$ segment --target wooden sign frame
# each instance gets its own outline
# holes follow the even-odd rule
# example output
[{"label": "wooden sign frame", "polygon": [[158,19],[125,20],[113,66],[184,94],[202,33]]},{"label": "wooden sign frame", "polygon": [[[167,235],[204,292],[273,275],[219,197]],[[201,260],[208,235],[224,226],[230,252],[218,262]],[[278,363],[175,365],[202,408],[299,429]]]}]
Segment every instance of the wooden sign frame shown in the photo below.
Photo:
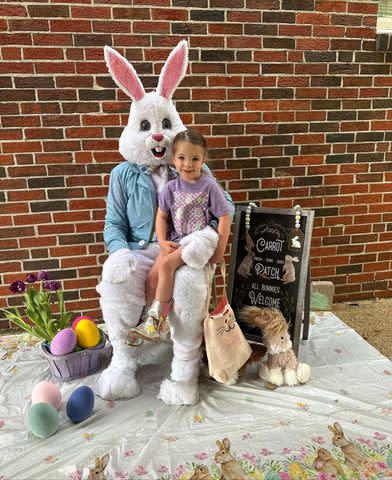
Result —
[{"label": "wooden sign frame", "polygon": [[[295,270],[300,272],[295,282],[296,297],[295,302],[295,316],[292,310],[290,318],[285,317],[291,324],[290,331],[294,352],[298,354],[303,314],[304,314],[304,327],[303,338],[308,339],[310,296],[310,250],[314,217],[314,211],[301,208],[301,230],[303,234],[303,243],[301,251],[297,258],[301,257]],[[245,218],[246,206],[236,208],[235,223],[234,225],[230,263],[230,272],[228,284],[228,299],[237,317],[237,321],[241,324],[237,311],[237,303],[234,294],[234,286],[238,292],[239,285],[246,289],[243,284],[249,284],[249,280],[245,278],[241,279],[237,271],[239,263],[238,255],[240,250],[244,256],[245,232]],[[294,230],[295,214],[294,209],[258,208],[252,208],[250,226],[250,233],[260,225],[273,225],[284,232],[288,230],[289,226],[279,224],[279,219],[287,224],[289,216],[292,220],[292,226]],[[256,334],[245,331],[250,326],[242,325],[245,337],[258,343],[262,342],[261,336]],[[244,304],[241,299],[241,306],[256,305],[249,300]],[[290,288],[283,288],[283,282],[281,282],[283,291],[287,293]],[[256,279],[254,266],[252,262],[253,276]],[[265,284],[266,280],[261,280],[257,281]],[[260,307],[267,306],[262,304],[255,304]],[[274,283],[280,282],[278,277]],[[288,251],[287,254],[297,255]],[[278,273],[282,276],[282,269]],[[262,224],[264,220],[268,224]],[[281,257],[278,261],[282,263]],[[253,293],[253,301],[255,296]]]}]

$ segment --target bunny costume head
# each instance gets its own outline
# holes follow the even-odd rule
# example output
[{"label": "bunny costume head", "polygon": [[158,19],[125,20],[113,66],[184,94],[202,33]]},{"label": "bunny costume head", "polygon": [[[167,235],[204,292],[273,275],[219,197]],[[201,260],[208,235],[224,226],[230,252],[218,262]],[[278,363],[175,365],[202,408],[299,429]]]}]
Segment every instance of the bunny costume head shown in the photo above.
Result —
[{"label": "bunny costume head", "polygon": [[185,129],[180,117],[171,99],[175,90],[186,73],[188,61],[188,50],[186,41],[181,41],[169,56],[160,74],[157,90],[152,92],[146,93],[142,84],[136,72],[131,64],[117,52],[108,46],[105,47],[105,58],[110,74],[116,83],[133,101],[131,106],[128,124],[121,134],[119,145],[119,151],[127,161],[139,164],[156,166],[171,163],[172,152],[171,143],[176,134]]},{"label": "bunny costume head", "polygon": [[[159,249],[153,235],[157,205],[157,194],[175,172],[169,167],[172,155],[171,146],[174,136],[185,128],[175,108],[171,98],[187,69],[187,45],[184,40],[174,48],[163,67],[156,92],[146,93],[133,67],[123,57],[110,47],[105,47],[105,59],[111,75],[119,87],[133,100],[127,125],[120,137],[120,152],[126,161],[119,164],[111,171],[105,220],[104,237],[110,255],[103,266],[102,279],[97,287],[103,316],[113,348],[113,356],[109,367],[102,372],[97,384],[96,393],[105,399],[131,398],[139,394],[140,388],[135,376],[137,364],[142,348],[127,345],[126,341],[130,329],[138,324],[145,301],[145,288],[146,278],[153,265]],[[173,295],[174,307],[169,316],[173,346],[173,357],[170,377],[162,382],[158,397],[168,404],[194,404],[198,398],[198,379],[202,337],[202,322],[205,312],[207,286],[204,268],[217,246],[218,235],[210,226],[185,236],[181,241],[184,265],[176,271]],[[226,198],[234,210],[230,197],[226,194]],[[212,174],[206,166],[205,173]]]}]

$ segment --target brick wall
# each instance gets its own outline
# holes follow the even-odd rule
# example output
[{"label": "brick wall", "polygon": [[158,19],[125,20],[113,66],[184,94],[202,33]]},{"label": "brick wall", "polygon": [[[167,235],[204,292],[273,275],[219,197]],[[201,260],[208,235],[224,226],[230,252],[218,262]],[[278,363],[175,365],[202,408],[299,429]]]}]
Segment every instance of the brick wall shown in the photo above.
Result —
[{"label": "brick wall", "polygon": [[187,75],[174,97],[185,124],[198,126],[210,139],[210,166],[237,203],[260,202],[263,206],[289,207],[297,203],[316,210],[312,255],[313,279],[330,279],[336,284],[336,300],[390,296],[392,289],[392,172],[391,53],[375,51],[377,1],[317,0],[134,0],[131,8],[129,0],[41,0],[0,3],[1,165],[0,169],[1,231],[1,270],[0,307],[21,301],[9,295],[8,284],[30,271],[49,270],[65,285],[69,309],[100,317],[95,287],[105,256],[102,234],[109,171],[122,159],[117,151],[118,137],[127,120],[130,102],[108,76],[102,53],[103,44],[113,45],[134,64],[148,90],[156,86],[158,74],[172,47],[185,37],[190,43],[190,64]]}]

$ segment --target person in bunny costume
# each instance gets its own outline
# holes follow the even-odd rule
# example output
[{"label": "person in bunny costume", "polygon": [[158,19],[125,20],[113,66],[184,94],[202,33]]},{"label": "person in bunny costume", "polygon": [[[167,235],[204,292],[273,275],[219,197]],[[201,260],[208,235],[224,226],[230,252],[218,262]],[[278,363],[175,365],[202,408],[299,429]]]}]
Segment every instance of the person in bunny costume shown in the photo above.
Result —
[{"label": "person in bunny costume", "polygon": [[[113,356],[109,367],[102,372],[97,384],[97,394],[105,399],[133,398],[139,394],[140,388],[135,378],[140,348],[127,345],[126,340],[130,329],[138,324],[145,304],[145,281],[159,251],[154,232],[154,225],[157,206],[157,196],[168,181],[176,176],[176,171],[170,166],[172,157],[171,142],[177,133],[186,129],[171,99],[176,88],[186,73],[188,58],[187,41],[181,41],[169,56],[160,74],[157,90],[147,94],[131,63],[110,47],[105,46],[105,58],[110,74],[115,82],[132,100],[128,123],[120,137],[119,150],[125,160],[111,171],[104,231],[104,239],[110,255],[103,265],[102,278],[97,287],[103,316],[113,348]],[[158,397],[169,405],[194,404],[198,399],[198,381],[202,336],[202,321],[205,311],[207,287],[204,269],[214,252],[218,242],[218,235],[212,228],[207,227],[184,238],[182,257],[185,264],[176,272],[173,296],[174,307],[169,314],[173,352],[171,376],[162,382]],[[234,206],[229,195],[225,193],[233,214]],[[204,173],[211,174],[207,166]]]}]

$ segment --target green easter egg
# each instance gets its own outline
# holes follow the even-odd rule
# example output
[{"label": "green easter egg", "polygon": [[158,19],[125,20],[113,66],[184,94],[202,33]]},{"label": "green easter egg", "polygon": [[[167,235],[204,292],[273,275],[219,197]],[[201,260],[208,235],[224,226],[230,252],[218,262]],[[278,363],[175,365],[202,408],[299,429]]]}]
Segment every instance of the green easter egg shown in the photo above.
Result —
[{"label": "green easter egg", "polygon": [[42,402],[40,402],[33,405],[30,409],[27,416],[27,423],[30,431],[36,436],[40,438],[47,438],[51,436],[58,430],[59,426],[59,415],[56,409],[52,405]]}]

